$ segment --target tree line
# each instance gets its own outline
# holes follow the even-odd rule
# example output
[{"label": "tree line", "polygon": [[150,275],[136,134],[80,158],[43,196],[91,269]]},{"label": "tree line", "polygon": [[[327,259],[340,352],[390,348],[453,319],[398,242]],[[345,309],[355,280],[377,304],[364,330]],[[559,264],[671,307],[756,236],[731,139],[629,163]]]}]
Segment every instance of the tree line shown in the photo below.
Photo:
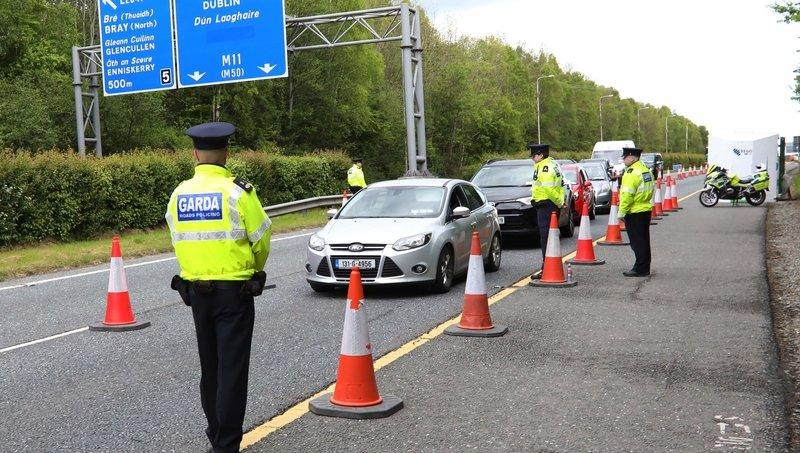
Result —
[{"label": "tree line", "polygon": [[[284,79],[101,98],[104,152],[116,153],[134,149],[185,149],[191,145],[182,132],[189,125],[211,120],[215,115],[238,126],[234,146],[243,149],[266,150],[291,155],[304,154],[317,149],[340,149],[353,156],[363,156],[374,175],[395,176],[405,171],[401,57],[398,43],[290,53],[290,76]],[[667,106],[656,106],[621,97],[615,88],[598,85],[583,74],[562,68],[554,55],[513,46],[493,37],[479,39],[459,36],[435,29],[423,16],[423,34],[429,167],[439,175],[456,175],[488,153],[517,152],[536,139],[536,77],[553,74],[541,83],[542,142],[550,143],[555,150],[588,151],[599,138],[598,100],[603,95],[615,95],[603,102],[604,139],[632,139],[647,150],[665,152],[665,118],[674,112]],[[70,46],[98,43],[96,0],[19,0],[0,4],[0,148],[36,150],[75,148]],[[386,6],[388,0],[286,0],[287,14],[299,16]],[[684,151],[687,126],[689,152],[704,152],[709,132],[683,116],[674,116],[669,119],[669,151]],[[637,128],[637,114],[640,110],[641,126]]]}]

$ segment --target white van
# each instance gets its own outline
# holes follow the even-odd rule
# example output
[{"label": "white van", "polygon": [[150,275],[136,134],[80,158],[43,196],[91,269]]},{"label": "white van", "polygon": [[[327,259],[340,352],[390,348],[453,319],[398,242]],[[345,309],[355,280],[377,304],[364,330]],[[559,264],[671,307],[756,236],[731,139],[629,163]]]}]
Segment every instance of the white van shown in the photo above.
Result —
[{"label": "white van", "polygon": [[634,148],[635,146],[633,140],[623,140],[619,141],[605,141],[597,142],[594,146],[591,157],[594,159],[607,159],[611,165],[615,177],[621,175],[625,167],[622,158],[622,148]]}]

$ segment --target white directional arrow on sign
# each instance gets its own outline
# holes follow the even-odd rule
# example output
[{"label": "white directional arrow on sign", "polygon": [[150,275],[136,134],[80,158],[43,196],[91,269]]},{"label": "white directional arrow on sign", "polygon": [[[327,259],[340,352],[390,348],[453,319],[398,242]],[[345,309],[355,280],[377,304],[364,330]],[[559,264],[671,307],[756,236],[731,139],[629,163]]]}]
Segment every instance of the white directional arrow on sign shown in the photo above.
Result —
[{"label": "white directional arrow on sign", "polygon": [[195,70],[194,73],[187,74],[187,76],[191,78],[196,82],[200,80],[206,73],[200,73],[199,71]]},{"label": "white directional arrow on sign", "polygon": [[109,6],[113,9],[115,10],[117,9],[117,5],[111,0],[102,0],[102,3]]},{"label": "white directional arrow on sign", "polygon": [[268,74],[278,65],[271,65],[268,63],[266,63],[262,66],[256,66],[265,73]]}]

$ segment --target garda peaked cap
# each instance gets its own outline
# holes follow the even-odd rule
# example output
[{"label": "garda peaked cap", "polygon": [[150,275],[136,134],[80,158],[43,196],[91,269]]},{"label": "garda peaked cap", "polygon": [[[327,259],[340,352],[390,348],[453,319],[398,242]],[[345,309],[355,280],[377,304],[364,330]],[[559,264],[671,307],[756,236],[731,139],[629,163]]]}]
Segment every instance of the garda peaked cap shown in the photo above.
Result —
[{"label": "garda peaked cap", "polygon": [[353,157],[352,160],[352,162],[357,163],[363,163],[364,161],[365,160],[361,157]]},{"label": "garda peaked cap", "polygon": [[549,144],[528,143],[528,149],[530,150],[531,154],[532,155],[549,153],[550,148]]},{"label": "garda peaked cap", "polygon": [[193,126],[184,132],[193,140],[194,146],[197,150],[219,150],[227,148],[229,137],[234,134],[235,128],[232,124],[225,122],[211,122]]},{"label": "garda peaked cap", "polygon": [[625,147],[623,148],[622,149],[622,156],[625,157],[630,155],[631,156],[640,157],[643,151],[644,150],[637,148],[633,148]]}]

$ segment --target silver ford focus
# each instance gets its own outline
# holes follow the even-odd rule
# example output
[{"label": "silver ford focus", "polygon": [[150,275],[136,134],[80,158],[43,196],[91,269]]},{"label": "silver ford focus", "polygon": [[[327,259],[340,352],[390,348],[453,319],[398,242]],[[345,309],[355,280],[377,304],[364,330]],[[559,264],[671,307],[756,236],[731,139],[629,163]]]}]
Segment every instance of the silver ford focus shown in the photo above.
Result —
[{"label": "silver ford focus", "polygon": [[454,277],[465,272],[468,266],[472,231],[479,233],[485,269],[490,272],[499,270],[502,254],[497,213],[478,188],[466,181],[451,179],[418,178],[386,181],[370,185],[356,194],[338,211],[324,228],[310,237],[307,252],[307,281],[316,292],[347,284],[352,267],[359,266],[364,285],[412,284],[423,285],[436,292],[447,292],[451,287]]}]

